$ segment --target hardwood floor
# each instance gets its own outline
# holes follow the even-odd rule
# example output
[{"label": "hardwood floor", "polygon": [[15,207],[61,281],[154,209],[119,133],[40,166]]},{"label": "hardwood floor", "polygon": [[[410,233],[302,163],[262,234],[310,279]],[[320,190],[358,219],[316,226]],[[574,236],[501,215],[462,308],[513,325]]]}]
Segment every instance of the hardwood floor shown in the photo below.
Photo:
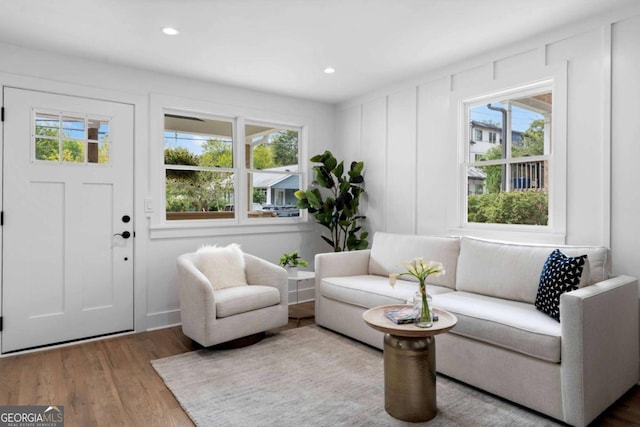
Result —
[{"label": "hardwood floor", "polygon": [[[179,326],[160,330],[125,336],[32,353],[0,358],[0,405],[63,405],[65,413],[65,426],[188,426],[193,424],[151,366],[149,361],[202,348],[183,335]],[[620,399],[591,425],[612,427],[640,425],[640,387],[636,386]],[[293,318],[313,313],[313,303],[305,303],[289,309]],[[295,318],[289,320],[288,325],[277,330],[283,330],[297,327],[298,322]],[[313,317],[299,320],[299,326],[314,324]]]}]

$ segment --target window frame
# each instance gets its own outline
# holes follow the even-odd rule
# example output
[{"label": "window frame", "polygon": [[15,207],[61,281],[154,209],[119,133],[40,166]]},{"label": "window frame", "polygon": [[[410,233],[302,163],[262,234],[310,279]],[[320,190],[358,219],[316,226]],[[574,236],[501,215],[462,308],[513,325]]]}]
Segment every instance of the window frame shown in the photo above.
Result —
[{"label": "window frame", "polygon": [[[245,118],[244,123],[246,130],[246,125],[267,126],[272,126],[281,130],[292,130],[298,132],[298,172],[293,172],[289,171],[288,174],[298,176],[301,185],[300,188],[307,188],[306,182],[305,170],[302,163],[302,154],[303,128],[299,126],[286,125],[272,121],[256,120]],[[242,172],[242,176],[246,181],[242,184],[243,188],[248,188],[247,183],[249,179],[249,174],[261,173],[266,174],[281,175],[282,171],[270,171],[266,169],[256,169],[249,167],[254,165],[250,165],[245,167]],[[297,219],[299,222],[304,213],[306,216],[306,210],[300,210],[299,216],[267,218],[269,217],[250,218],[246,218],[249,222],[264,223],[281,223],[283,218]],[[243,155],[243,159],[246,158],[246,151]],[[246,150],[247,144],[242,144]]]},{"label": "window frame", "polygon": [[[41,165],[59,165],[75,167],[81,166],[88,167],[112,167],[111,153],[114,147],[113,142],[109,137],[108,144],[108,158],[106,162],[92,162],[89,158],[89,144],[95,144],[99,154],[100,144],[100,136],[99,129],[96,138],[91,138],[89,124],[91,121],[106,122],[109,128],[109,135],[110,137],[112,117],[103,115],[68,111],[54,110],[47,108],[31,107],[31,120],[30,159],[31,163]],[[83,123],[83,138],[69,137],[69,141],[81,143],[83,147],[83,157],[82,161],[67,161],[63,159],[64,146],[64,142],[62,138],[63,134],[59,134],[55,139],[49,136],[38,135],[37,128],[37,118],[44,115],[56,117],[60,124],[60,131],[65,118],[81,119]],[[58,142],[58,160],[53,160],[37,159],[37,139],[45,139]]]},{"label": "window frame", "polygon": [[[282,232],[294,232],[309,231],[314,228],[305,209],[298,217],[249,218],[247,208],[240,201],[246,191],[248,168],[244,167],[245,149],[244,136],[246,123],[260,123],[279,126],[283,128],[298,130],[298,162],[302,188],[308,187],[308,165],[302,161],[308,157],[309,131],[312,121],[307,117],[273,111],[227,105],[161,94],[150,94],[151,147],[150,182],[148,196],[143,199],[143,208],[149,219],[150,239],[157,239],[231,235]],[[234,204],[236,208],[235,218],[223,219],[166,220],[166,201],[164,155],[164,114],[177,114],[185,116],[204,117],[214,119],[233,120],[233,130],[234,180]]]},{"label": "window frame", "polygon": [[[162,201],[163,215],[166,222],[170,223],[188,221],[210,221],[221,222],[226,220],[227,222],[234,219],[239,215],[234,211],[234,218],[224,219],[225,218],[213,219],[167,219],[166,202],[166,174],[167,170],[175,170],[196,171],[220,173],[231,173],[234,178],[233,184],[234,192],[234,204],[236,196],[236,189],[238,185],[237,157],[236,142],[236,122],[234,118],[200,113],[187,114],[183,111],[179,111],[171,109],[165,109],[163,112],[163,124],[165,115],[172,114],[230,123],[232,128],[231,136],[232,142],[231,146],[232,150],[233,163],[231,167],[208,166],[180,165],[168,164],[164,163],[164,154],[162,159],[163,183]],[[164,135],[167,127],[163,126],[163,155],[164,153]]]},{"label": "window frame", "polygon": [[[458,166],[455,192],[459,195],[449,207],[457,213],[450,217],[448,229],[451,234],[475,237],[543,243],[564,244],[566,237],[566,209],[567,195],[566,191],[567,179],[566,175],[567,157],[567,62],[524,73],[536,76],[528,80],[516,79],[493,80],[482,87],[478,87],[472,92],[469,88],[452,92],[451,100],[452,113],[456,120],[458,151]],[[546,89],[553,93],[551,138],[552,144],[549,155],[549,212],[547,226],[541,226],[510,224],[473,223],[467,222],[467,165],[469,161],[469,118],[468,107],[480,105],[490,100],[506,99],[533,93],[538,93]]]}]

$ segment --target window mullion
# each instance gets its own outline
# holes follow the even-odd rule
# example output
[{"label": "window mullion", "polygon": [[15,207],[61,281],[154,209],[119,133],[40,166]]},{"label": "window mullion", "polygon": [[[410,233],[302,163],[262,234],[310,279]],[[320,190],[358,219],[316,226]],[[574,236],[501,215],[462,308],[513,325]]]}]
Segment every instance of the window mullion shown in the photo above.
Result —
[{"label": "window mullion", "polygon": [[244,117],[237,117],[234,124],[234,154],[234,168],[236,172],[234,173],[235,185],[235,192],[234,197],[236,209],[236,222],[241,223],[245,223],[248,215],[248,207],[246,201],[249,196],[247,195],[248,177],[246,171],[246,154],[245,144],[246,134]]}]

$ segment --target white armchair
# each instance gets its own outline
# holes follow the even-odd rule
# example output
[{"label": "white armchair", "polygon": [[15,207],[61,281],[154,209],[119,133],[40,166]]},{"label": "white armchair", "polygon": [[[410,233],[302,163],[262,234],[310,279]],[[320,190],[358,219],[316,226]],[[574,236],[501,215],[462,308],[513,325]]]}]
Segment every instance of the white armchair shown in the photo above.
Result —
[{"label": "white armchair", "polygon": [[177,260],[179,293],[183,333],[203,346],[210,346],[255,334],[288,324],[288,280],[286,270],[280,267],[252,255],[244,254],[245,274],[248,286],[240,286],[214,290],[210,281],[197,267],[197,254],[193,252],[179,256]]}]

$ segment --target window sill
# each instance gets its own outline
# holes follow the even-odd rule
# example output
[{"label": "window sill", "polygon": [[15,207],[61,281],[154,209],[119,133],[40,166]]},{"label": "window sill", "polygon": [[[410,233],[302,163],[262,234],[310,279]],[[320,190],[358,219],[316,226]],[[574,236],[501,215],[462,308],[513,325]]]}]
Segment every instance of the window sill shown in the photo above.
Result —
[{"label": "window sill", "polygon": [[289,232],[309,232],[314,230],[314,223],[301,220],[282,221],[277,219],[271,220],[249,220],[243,224],[239,224],[234,221],[216,220],[215,222],[204,220],[195,220],[173,221],[150,226],[149,233],[150,240],[159,239],[170,239],[238,235],[263,234]]},{"label": "window sill", "polygon": [[553,232],[546,228],[500,225],[476,225],[468,227],[454,228],[447,229],[450,235],[469,237],[473,237],[490,240],[539,244],[556,244],[561,245],[565,244],[566,238],[565,233]]}]

